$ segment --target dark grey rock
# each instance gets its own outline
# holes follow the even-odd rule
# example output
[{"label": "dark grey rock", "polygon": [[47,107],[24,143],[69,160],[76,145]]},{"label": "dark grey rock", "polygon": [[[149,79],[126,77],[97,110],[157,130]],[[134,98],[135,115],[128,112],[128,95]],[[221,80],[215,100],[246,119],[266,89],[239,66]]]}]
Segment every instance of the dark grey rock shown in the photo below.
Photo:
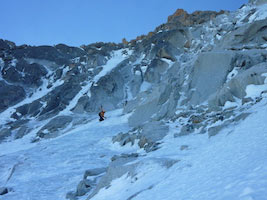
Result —
[{"label": "dark grey rock", "polygon": [[250,102],[253,102],[253,99],[250,97],[246,98],[242,98],[242,105]]},{"label": "dark grey rock", "polygon": [[208,133],[209,137],[211,137],[217,135],[219,132],[220,131],[227,125],[219,125],[217,126],[211,127],[208,129]]},{"label": "dark grey rock", "polygon": [[12,130],[19,128],[28,122],[29,122],[29,119],[20,119],[22,120],[18,120],[11,122],[7,123],[7,124],[10,128]]},{"label": "dark grey rock", "polygon": [[168,131],[168,126],[164,125],[165,124],[158,121],[147,122],[142,128],[137,129],[139,130],[134,129],[127,133],[120,133],[112,138],[113,143],[118,141],[120,145],[123,146],[129,143],[132,145],[137,141],[138,141],[138,146],[141,148],[145,148],[143,149],[147,152],[154,151],[158,149],[159,141],[165,137]]},{"label": "dark grey rock", "polygon": [[4,187],[0,187],[0,195],[4,195],[8,193],[8,191],[9,193],[8,188]]},{"label": "dark grey rock", "polygon": [[[77,77],[73,76],[68,81],[54,89],[54,90],[44,97],[41,99],[46,102],[47,102],[47,104],[45,108],[43,108],[39,115],[43,117],[44,119],[55,116],[57,114],[61,111],[66,108],[66,107],[69,103],[77,94],[81,89],[81,87],[79,83],[79,78],[81,77]],[[81,82],[83,79],[80,80]]]},{"label": "dark grey rock", "polygon": [[202,122],[206,119],[204,115],[193,115],[191,116],[190,117],[189,122],[193,123],[194,124],[198,124]]},{"label": "dark grey rock", "polygon": [[7,50],[12,49],[16,46],[15,43],[11,42],[12,41],[4,40],[0,39],[0,50]]},{"label": "dark grey rock", "polygon": [[114,155],[111,159],[111,161],[116,161],[114,160],[125,158],[125,159],[128,158],[136,158],[140,155],[137,153],[135,153],[127,154],[124,153],[120,155]]},{"label": "dark grey rock", "polygon": [[29,133],[29,128],[25,126],[23,126],[17,130],[14,135],[14,139],[19,139],[23,137],[28,133]]},{"label": "dark grey rock", "polygon": [[77,187],[75,195],[78,196],[82,196],[84,195],[92,189],[92,187],[90,185],[86,184],[85,180],[84,180],[80,181],[80,182]]},{"label": "dark grey rock", "polygon": [[[28,115],[32,117],[38,115],[36,114],[40,113],[40,110],[43,105],[39,100],[37,100],[33,101],[34,102],[28,104],[24,104],[24,105],[17,108],[15,113],[12,116],[12,118],[18,119],[22,117],[23,116]],[[21,116],[18,116],[16,113],[17,113],[20,113]]]},{"label": "dark grey rock", "polygon": [[59,44],[54,47],[58,50],[58,51],[64,55],[66,55],[70,56],[71,59],[78,57],[85,56],[86,54],[86,53],[83,49],[76,47],[71,47],[64,44]]},{"label": "dark grey rock", "polygon": [[76,105],[72,111],[76,113],[82,113],[86,110],[87,110],[89,105],[90,99],[88,96],[89,95],[85,95],[81,97],[78,101]]},{"label": "dark grey rock", "polygon": [[49,121],[39,132],[38,130],[37,136],[39,136],[41,138],[50,138],[57,137],[59,133],[58,132],[63,129],[67,127],[72,120],[72,117],[68,116],[57,116]]},{"label": "dark grey rock", "polygon": [[148,139],[146,137],[142,136],[140,136],[140,138],[138,142],[138,146],[141,148],[144,148],[148,143]]},{"label": "dark grey rock", "polygon": [[2,129],[0,131],[0,142],[7,138],[8,137],[10,137],[12,133],[10,129],[6,128]]},{"label": "dark grey rock", "polygon": [[78,200],[77,195],[76,197],[76,192],[70,191],[72,192],[68,192],[66,195],[66,199],[73,200]]},{"label": "dark grey rock", "polygon": [[145,73],[144,77],[145,81],[153,83],[159,83],[163,74],[165,73],[168,67],[168,64],[166,62],[159,59],[154,59],[148,67]]},{"label": "dark grey rock", "polygon": [[182,127],[180,132],[175,134],[174,137],[179,137],[188,135],[194,131],[195,129],[194,125],[190,124],[186,124],[186,125]]},{"label": "dark grey rock", "polygon": [[137,135],[133,133],[134,134],[126,133],[120,133],[118,134],[112,138],[113,143],[118,142],[119,142],[120,145],[123,146],[129,143],[131,143],[132,146],[134,144],[136,139],[138,139]]},{"label": "dark grey rock", "polygon": [[10,49],[9,45],[4,41],[5,40],[0,39],[0,50]]},{"label": "dark grey rock", "polygon": [[28,64],[25,60],[19,59],[17,62],[16,66],[14,66],[6,65],[2,70],[2,77],[6,80],[11,83],[16,83],[25,84],[26,86],[33,87],[39,87],[42,83],[42,77],[43,77],[47,74],[47,70],[42,66],[36,63]]},{"label": "dark grey rock", "polygon": [[96,84],[91,86],[91,97],[90,101],[86,106],[86,111],[92,112],[98,111],[101,106],[102,105],[104,109],[108,110],[112,110],[121,107],[121,102],[126,99],[125,98],[125,82],[130,81],[128,80],[129,78],[131,73],[131,69],[128,63],[128,60],[117,65],[115,69],[105,76],[100,78]]},{"label": "dark grey rock", "polygon": [[233,121],[236,122],[238,122],[247,118],[251,113],[248,113],[244,112],[234,117]]},{"label": "dark grey rock", "polygon": [[25,98],[26,95],[24,90],[23,88],[19,86],[11,85],[8,84],[3,81],[0,81],[0,112],[4,111],[6,109],[11,106],[12,106],[21,101]]},{"label": "dark grey rock", "polygon": [[55,48],[51,46],[38,46],[34,47],[30,46],[26,46],[26,48],[19,48],[15,49],[13,53],[16,58],[21,58],[25,57],[37,59],[53,61],[58,64],[61,65],[69,63],[70,56],[62,53]]},{"label": "dark grey rock", "polygon": [[156,54],[157,57],[162,58],[168,59],[174,62],[175,60],[176,62],[176,58],[175,56],[181,53],[176,49],[178,48],[176,48],[171,45],[169,45],[165,43],[161,46],[157,46],[154,48],[159,48]]},{"label": "dark grey rock", "polygon": [[188,150],[189,146],[187,145],[181,145],[180,149],[181,151],[186,150]]}]

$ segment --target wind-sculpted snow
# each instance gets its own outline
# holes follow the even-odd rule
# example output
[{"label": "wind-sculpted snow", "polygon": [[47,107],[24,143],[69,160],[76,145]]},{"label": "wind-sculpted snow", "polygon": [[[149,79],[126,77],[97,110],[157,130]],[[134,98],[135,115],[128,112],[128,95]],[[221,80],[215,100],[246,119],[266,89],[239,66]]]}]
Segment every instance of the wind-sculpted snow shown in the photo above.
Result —
[{"label": "wind-sculpted snow", "polygon": [[[267,184],[266,136],[267,74],[267,25],[265,0],[252,0],[235,12],[196,12],[189,14],[182,10],[177,10],[174,15],[170,16],[168,22],[156,28],[154,32],[123,44],[97,43],[76,48],[64,45],[32,47],[27,45],[17,46],[12,42],[0,40],[1,95],[0,132],[0,191],[5,199],[58,199],[83,200],[87,199],[100,200],[168,199],[172,200],[185,199],[236,199],[265,200]],[[98,122],[98,113],[102,107],[106,112],[104,121]]]}]

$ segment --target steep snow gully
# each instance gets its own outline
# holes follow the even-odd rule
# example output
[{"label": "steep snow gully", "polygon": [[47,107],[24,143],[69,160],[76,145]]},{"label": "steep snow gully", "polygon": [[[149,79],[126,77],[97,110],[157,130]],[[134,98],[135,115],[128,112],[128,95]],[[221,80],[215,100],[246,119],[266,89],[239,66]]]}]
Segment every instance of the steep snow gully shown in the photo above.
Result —
[{"label": "steep snow gully", "polygon": [[[251,0],[234,12],[223,11],[219,12],[201,11],[190,14],[179,8],[167,21],[148,34],[120,44],[108,43],[98,43],[76,47],[69,47],[63,44],[52,46],[17,46],[9,41],[0,39],[0,200],[90,200],[249,200],[267,200],[267,44],[267,0]],[[98,113],[102,105],[106,111],[104,121],[99,122]]]}]

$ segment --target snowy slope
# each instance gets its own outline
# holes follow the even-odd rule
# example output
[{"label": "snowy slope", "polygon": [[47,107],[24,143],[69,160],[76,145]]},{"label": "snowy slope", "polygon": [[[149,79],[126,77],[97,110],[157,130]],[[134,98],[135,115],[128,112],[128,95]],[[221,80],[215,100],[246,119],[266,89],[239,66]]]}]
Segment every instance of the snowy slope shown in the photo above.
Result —
[{"label": "snowy slope", "polygon": [[[83,48],[81,53],[71,60],[71,64],[59,66],[50,65],[58,69],[44,78],[42,85],[20,102],[10,106],[0,114],[0,158],[0,187],[8,187],[8,193],[0,196],[0,200],[15,200],[19,199],[40,200],[61,200],[68,198],[72,200],[192,200],[267,200],[267,127],[266,123],[267,109],[267,56],[265,40],[267,4],[261,5],[248,4],[233,12],[226,12],[200,24],[194,24],[190,27],[181,27],[171,30],[164,29],[127,46],[110,44],[92,45]],[[98,168],[106,169],[95,177],[84,178],[85,171]],[[107,119],[100,123],[96,112],[103,103]],[[12,59],[8,65],[0,57],[0,68],[16,65],[16,60]],[[81,181],[89,183],[85,193],[79,196],[77,187],[82,190]],[[21,137],[14,136],[25,130]],[[67,120],[62,125],[58,119]],[[37,59],[37,63],[44,62]]]},{"label": "snowy slope", "polygon": [[[127,199],[136,200],[150,199],[159,200],[178,200],[189,199],[196,200],[200,199],[211,200],[223,200],[227,199],[242,200],[266,200],[267,194],[267,128],[266,121],[267,109],[266,111],[267,99],[249,110],[252,114],[246,119],[235,126],[231,126],[225,129],[217,136],[209,138],[207,134],[201,135],[197,134],[181,137],[175,139],[171,133],[176,133],[175,124],[169,124],[173,127],[170,134],[164,139],[161,150],[151,153],[143,159],[144,165],[137,169],[137,174],[133,177],[125,175],[118,179],[114,180],[109,188],[103,189],[92,199],[97,200],[110,199],[123,200]],[[179,162],[167,169],[156,162],[156,159],[167,158],[179,160]]]},{"label": "snowy slope", "polygon": [[[9,193],[0,199],[8,200],[15,199],[28,199],[35,200],[40,199],[45,200],[60,199],[64,199],[68,191],[74,190],[79,181],[82,177],[85,170],[91,168],[105,167],[113,155],[118,153],[114,147],[110,150],[109,138],[119,132],[128,130],[127,120],[127,116],[120,117],[121,110],[106,113],[110,119],[100,125],[98,119],[94,119],[90,122],[72,131],[61,137],[36,144],[30,143],[30,137],[23,138],[22,140],[16,140],[14,145],[7,143],[1,144],[0,149],[0,185],[7,185],[14,188],[14,192]],[[126,152],[132,149],[130,147]]]},{"label": "snowy slope", "polygon": [[[3,199],[7,200],[20,199],[42,200],[63,199],[68,191],[75,190],[74,186],[82,179],[83,172],[87,169],[91,168],[106,167],[112,156],[116,154],[138,152],[143,155],[136,162],[143,162],[138,168],[135,176],[131,177],[126,174],[112,182],[110,187],[102,190],[92,199],[97,200],[114,199],[118,200],[135,199],[164,199],[168,200],[191,199],[216,199],[265,200],[267,195],[267,139],[266,110],[267,100],[265,99],[248,110],[251,114],[247,119],[225,129],[217,136],[209,138],[207,134],[195,134],[177,138],[172,137],[176,132],[176,123],[169,122],[171,128],[169,134],[164,139],[159,150],[146,154],[135,147],[119,147],[111,142],[111,137],[119,132],[128,131],[127,116],[122,116],[120,110],[107,114],[108,118],[102,125],[96,119],[58,138],[45,141],[35,144],[27,143],[26,138],[23,144],[24,149],[13,150],[14,146],[1,145],[0,174],[0,185],[7,184],[16,190],[5,195]],[[175,164],[168,168],[160,163],[160,159],[164,160],[168,159],[177,160]]]}]

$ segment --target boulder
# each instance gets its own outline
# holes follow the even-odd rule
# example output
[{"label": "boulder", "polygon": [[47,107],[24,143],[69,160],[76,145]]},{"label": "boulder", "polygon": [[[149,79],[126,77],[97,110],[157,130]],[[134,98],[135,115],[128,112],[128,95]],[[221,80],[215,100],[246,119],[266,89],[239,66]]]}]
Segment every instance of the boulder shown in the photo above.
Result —
[{"label": "boulder", "polygon": [[137,134],[133,133],[120,133],[118,134],[112,138],[112,142],[114,143],[117,142],[122,146],[127,145],[125,144],[131,143],[131,145],[134,145],[135,144],[135,140],[139,139],[138,138]]},{"label": "boulder", "polygon": [[78,197],[76,196],[76,192],[72,191],[68,192],[66,195],[66,199],[73,200],[78,200]]},{"label": "boulder", "polygon": [[[36,100],[28,104],[25,104],[17,108],[16,107],[16,112],[12,114],[12,118],[18,119],[26,115],[28,115],[32,117],[38,115],[36,114],[40,113],[40,110],[43,105],[39,100]],[[20,113],[19,115],[16,113]]]},{"label": "boulder", "polygon": [[84,180],[82,180],[78,185],[76,191],[75,196],[82,196],[84,195],[92,189],[92,187],[89,183],[88,185],[88,181]]},{"label": "boulder", "polygon": [[0,195],[4,195],[8,193],[8,188],[4,187],[0,187]]},{"label": "boulder", "polygon": [[139,147],[144,149],[147,152],[154,151],[158,149],[159,141],[163,139],[167,134],[169,129],[170,128],[163,123],[159,121],[153,121],[151,122],[145,123],[141,128],[132,130],[127,133],[120,133],[112,138],[113,143],[117,142],[122,146],[127,145],[125,144],[131,143],[131,145],[134,145],[137,141]]}]

